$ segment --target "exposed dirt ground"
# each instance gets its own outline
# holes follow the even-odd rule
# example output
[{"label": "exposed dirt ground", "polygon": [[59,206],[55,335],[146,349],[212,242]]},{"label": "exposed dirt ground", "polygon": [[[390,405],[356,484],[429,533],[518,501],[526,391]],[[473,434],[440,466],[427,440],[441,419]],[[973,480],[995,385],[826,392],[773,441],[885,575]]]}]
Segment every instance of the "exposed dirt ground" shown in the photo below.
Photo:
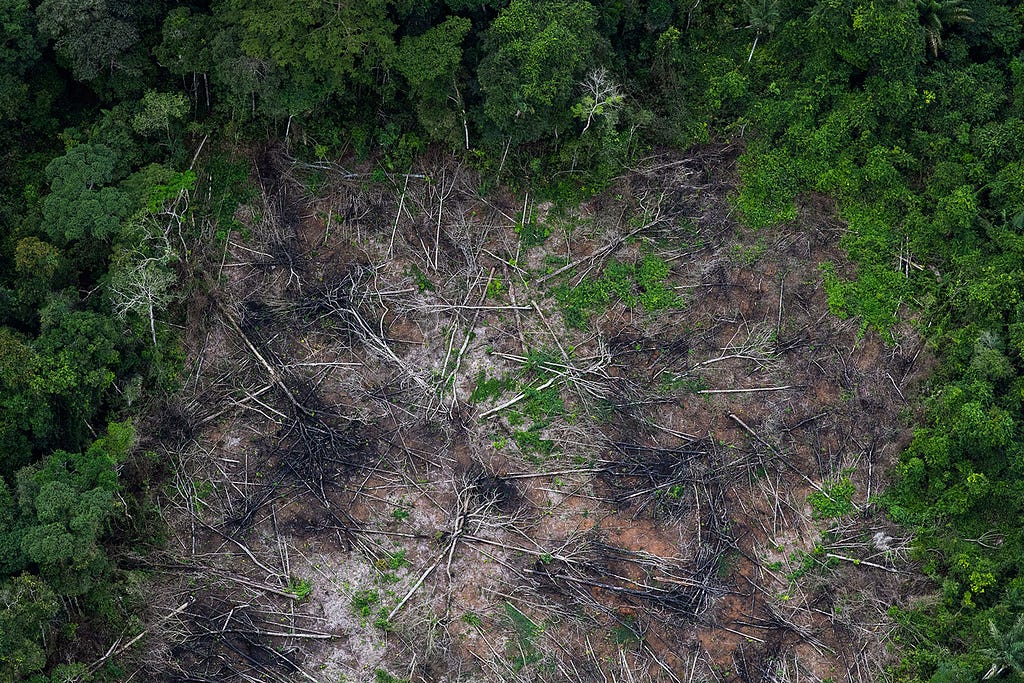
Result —
[{"label": "exposed dirt ground", "polygon": [[192,301],[186,382],[177,430],[154,445],[178,464],[174,490],[164,503],[173,530],[157,612],[188,605],[154,629],[144,664],[153,681],[383,681],[530,680],[553,681],[865,681],[878,679],[887,662],[888,607],[916,594],[904,539],[875,509],[888,467],[908,439],[915,383],[931,361],[910,324],[887,339],[829,314],[819,266],[825,260],[847,270],[838,244],[843,231],[827,201],[808,200],[794,224],[753,234],[741,228],[731,207],[736,149],[709,146],[684,156],[652,156],[583,206],[562,212],[506,191],[480,196],[477,175],[443,156],[427,157],[413,174],[381,179],[334,164],[297,164],[275,149],[256,159],[252,176],[263,192],[236,216],[247,229],[234,231],[210,267],[206,294]]}]

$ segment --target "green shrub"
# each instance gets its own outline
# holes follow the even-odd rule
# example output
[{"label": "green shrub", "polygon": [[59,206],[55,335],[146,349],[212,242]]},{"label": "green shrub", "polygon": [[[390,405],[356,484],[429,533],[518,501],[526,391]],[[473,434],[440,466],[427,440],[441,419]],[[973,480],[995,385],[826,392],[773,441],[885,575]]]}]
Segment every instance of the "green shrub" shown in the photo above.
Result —
[{"label": "green shrub", "polygon": [[855,492],[855,488],[849,478],[845,478],[824,487],[819,491],[812,492],[808,497],[808,502],[811,506],[815,517],[821,519],[829,519],[838,518],[851,513],[855,509],[852,502],[852,497]]}]

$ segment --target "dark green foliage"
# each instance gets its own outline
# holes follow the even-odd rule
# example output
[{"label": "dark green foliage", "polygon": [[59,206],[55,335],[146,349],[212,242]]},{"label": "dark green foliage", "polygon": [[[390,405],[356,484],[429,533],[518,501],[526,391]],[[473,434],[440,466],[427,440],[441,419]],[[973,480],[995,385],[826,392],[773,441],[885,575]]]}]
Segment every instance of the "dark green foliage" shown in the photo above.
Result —
[{"label": "dark green foliage", "polygon": [[[59,610],[57,596],[47,584],[28,573],[0,582],[0,604],[6,607],[0,611],[0,680],[14,681],[27,679],[29,675],[43,670],[47,662],[46,653],[38,638],[41,629],[46,629]],[[0,500],[0,515],[2,515],[2,500]],[[2,483],[0,483],[0,496],[2,496]]]},{"label": "dark green foliage", "polygon": [[483,109],[488,121],[500,135],[518,143],[536,140],[568,125],[569,105],[577,81],[589,64],[600,39],[596,32],[597,10],[585,0],[513,0],[488,27],[485,43],[486,56],[480,63],[478,77],[484,97]]},{"label": "dark green foliage", "polygon": [[108,185],[114,180],[115,157],[113,150],[103,144],[78,144],[62,157],[56,159],[47,166],[46,173],[51,189],[43,204],[44,229],[59,244],[87,238],[105,240],[116,236],[131,207],[129,198],[117,188]]},{"label": "dark green foliage", "polygon": [[611,633],[612,640],[618,645],[623,646],[634,646],[642,642],[642,638],[634,617],[626,615],[619,624],[612,628]]},{"label": "dark green foliage", "polygon": [[544,223],[536,221],[532,215],[528,217],[524,216],[516,227],[516,232],[519,236],[524,247],[528,248],[543,245],[551,233],[551,227]]},{"label": "dark green foliage", "polygon": [[[374,71],[392,58],[394,47],[392,35],[394,27],[388,19],[385,3],[379,0],[335,5],[327,3],[297,3],[286,0],[259,1],[247,0],[231,0],[219,6],[221,20],[232,28],[219,35],[224,53],[234,53],[235,58],[226,63],[223,56],[214,54],[214,65],[223,84],[246,83],[245,92],[236,91],[232,97],[238,105],[242,97],[260,95],[262,109],[272,116],[280,117],[308,112],[332,96],[343,93],[348,87],[372,86],[375,80]],[[268,73],[265,65],[273,69]]]},{"label": "dark green foliage", "polygon": [[27,0],[9,0],[0,7],[0,24],[3,28],[3,41],[0,45],[0,121],[19,117],[21,108],[27,104],[29,96],[29,86],[25,79],[27,72],[40,57],[40,40],[35,32],[34,17]]},{"label": "dark green foliage", "polygon": [[123,461],[133,442],[133,431],[127,424],[111,423],[107,434],[81,453],[57,452],[44,461],[19,469],[11,487],[0,477],[0,574],[13,578],[0,581],[0,662],[0,672],[12,673],[13,678],[42,669],[47,661],[42,646],[51,621],[59,612],[57,596],[73,597],[102,594],[107,588],[110,565],[102,543],[108,520],[116,513],[114,495],[119,489],[116,467]]},{"label": "dark green foliage", "polygon": [[376,683],[408,683],[407,679],[401,679],[394,676],[383,669],[376,669],[374,675]]},{"label": "dark green foliage", "polygon": [[463,57],[462,44],[471,28],[471,21],[461,17],[452,17],[418,36],[404,38],[400,44],[395,64],[400,73],[408,80],[416,106],[416,112],[420,123],[431,138],[457,146],[461,143],[469,144],[464,140],[466,120],[465,104],[459,86],[459,73]]},{"label": "dark green foliage", "polygon": [[134,22],[131,4],[109,0],[43,0],[36,9],[40,31],[46,37],[54,40],[57,53],[68,63],[76,79],[88,81],[95,79],[107,70],[131,68],[124,56],[139,40],[139,32]]},{"label": "dark green foliage", "polygon": [[418,290],[422,292],[435,290],[435,285],[429,278],[417,265],[413,264],[409,269],[408,274],[413,280]]},{"label": "dark green foliage", "polygon": [[985,673],[995,676],[1008,672],[1020,677],[1024,677],[1024,614],[1021,614],[1010,628],[1004,630],[1000,629],[993,620],[988,620],[989,631],[994,645],[982,650],[981,654],[992,662],[989,672]]},{"label": "dark green foliage", "polygon": [[106,521],[114,511],[113,494],[119,489],[115,467],[124,459],[132,441],[132,429],[126,425],[111,423],[107,436],[96,441],[83,453],[73,454],[57,451],[44,465],[24,468],[17,473],[17,505],[19,514],[15,520],[15,529],[20,531],[24,560],[39,567],[41,576],[60,593],[66,595],[80,595],[89,591],[106,570],[105,554],[99,542]]}]

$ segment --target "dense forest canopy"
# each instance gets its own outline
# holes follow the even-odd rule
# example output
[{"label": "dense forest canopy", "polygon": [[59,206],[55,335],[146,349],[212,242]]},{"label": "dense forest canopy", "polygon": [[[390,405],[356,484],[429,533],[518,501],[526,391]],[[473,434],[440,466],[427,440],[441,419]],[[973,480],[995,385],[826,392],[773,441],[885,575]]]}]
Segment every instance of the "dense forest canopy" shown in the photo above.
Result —
[{"label": "dense forest canopy", "polygon": [[3,157],[0,215],[0,680],[116,680],[117,672],[85,670],[120,633],[135,632],[144,579],[131,559],[160,541],[152,486],[168,468],[137,447],[130,422],[141,406],[151,411],[181,383],[180,306],[200,283],[190,264],[190,236],[202,214],[229,230],[246,187],[245,151],[274,139],[311,161],[353,154],[388,177],[431,147],[460,155],[489,181],[527,188],[561,204],[589,197],[632,161],[653,149],[731,140],[744,144],[737,208],[753,230],[794,219],[796,199],[816,192],[832,197],[848,229],[842,246],[857,265],[856,278],[846,280],[827,264],[822,271],[833,314],[861,319],[865,331],[885,335],[898,318],[916,318],[943,360],[926,392],[914,440],[896,467],[894,484],[878,499],[894,520],[915,532],[919,566],[933,580],[938,597],[914,611],[898,612],[899,680],[969,681],[983,675],[1024,677],[1024,447],[1024,6],[997,0],[450,0],[127,2],[122,0],[3,0],[0,81]]}]

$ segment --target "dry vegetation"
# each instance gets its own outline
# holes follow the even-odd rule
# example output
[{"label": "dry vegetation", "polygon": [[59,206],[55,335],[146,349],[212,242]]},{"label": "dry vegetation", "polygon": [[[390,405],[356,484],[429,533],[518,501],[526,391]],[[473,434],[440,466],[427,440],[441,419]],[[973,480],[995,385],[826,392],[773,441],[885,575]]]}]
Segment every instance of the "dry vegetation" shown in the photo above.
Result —
[{"label": "dry vegetation", "polygon": [[505,192],[482,197],[474,173],[441,156],[425,159],[415,173],[381,182],[334,164],[298,164],[271,150],[253,168],[262,193],[238,217],[249,229],[234,232],[209,266],[207,287],[191,306],[188,376],[177,414],[162,413],[151,445],[176,463],[174,485],[162,505],[174,534],[156,568],[163,576],[143,665],[148,679],[184,681],[727,681],[874,681],[886,665],[887,608],[916,592],[902,539],[872,504],[893,458],[909,437],[908,398],[927,355],[913,329],[898,329],[891,344],[828,314],[818,265],[843,262],[837,244],[842,230],[827,205],[805,205],[797,222],[782,229],[746,234],[731,213],[734,150],[707,147],[687,157],[653,156],[588,203],[566,213]]}]

